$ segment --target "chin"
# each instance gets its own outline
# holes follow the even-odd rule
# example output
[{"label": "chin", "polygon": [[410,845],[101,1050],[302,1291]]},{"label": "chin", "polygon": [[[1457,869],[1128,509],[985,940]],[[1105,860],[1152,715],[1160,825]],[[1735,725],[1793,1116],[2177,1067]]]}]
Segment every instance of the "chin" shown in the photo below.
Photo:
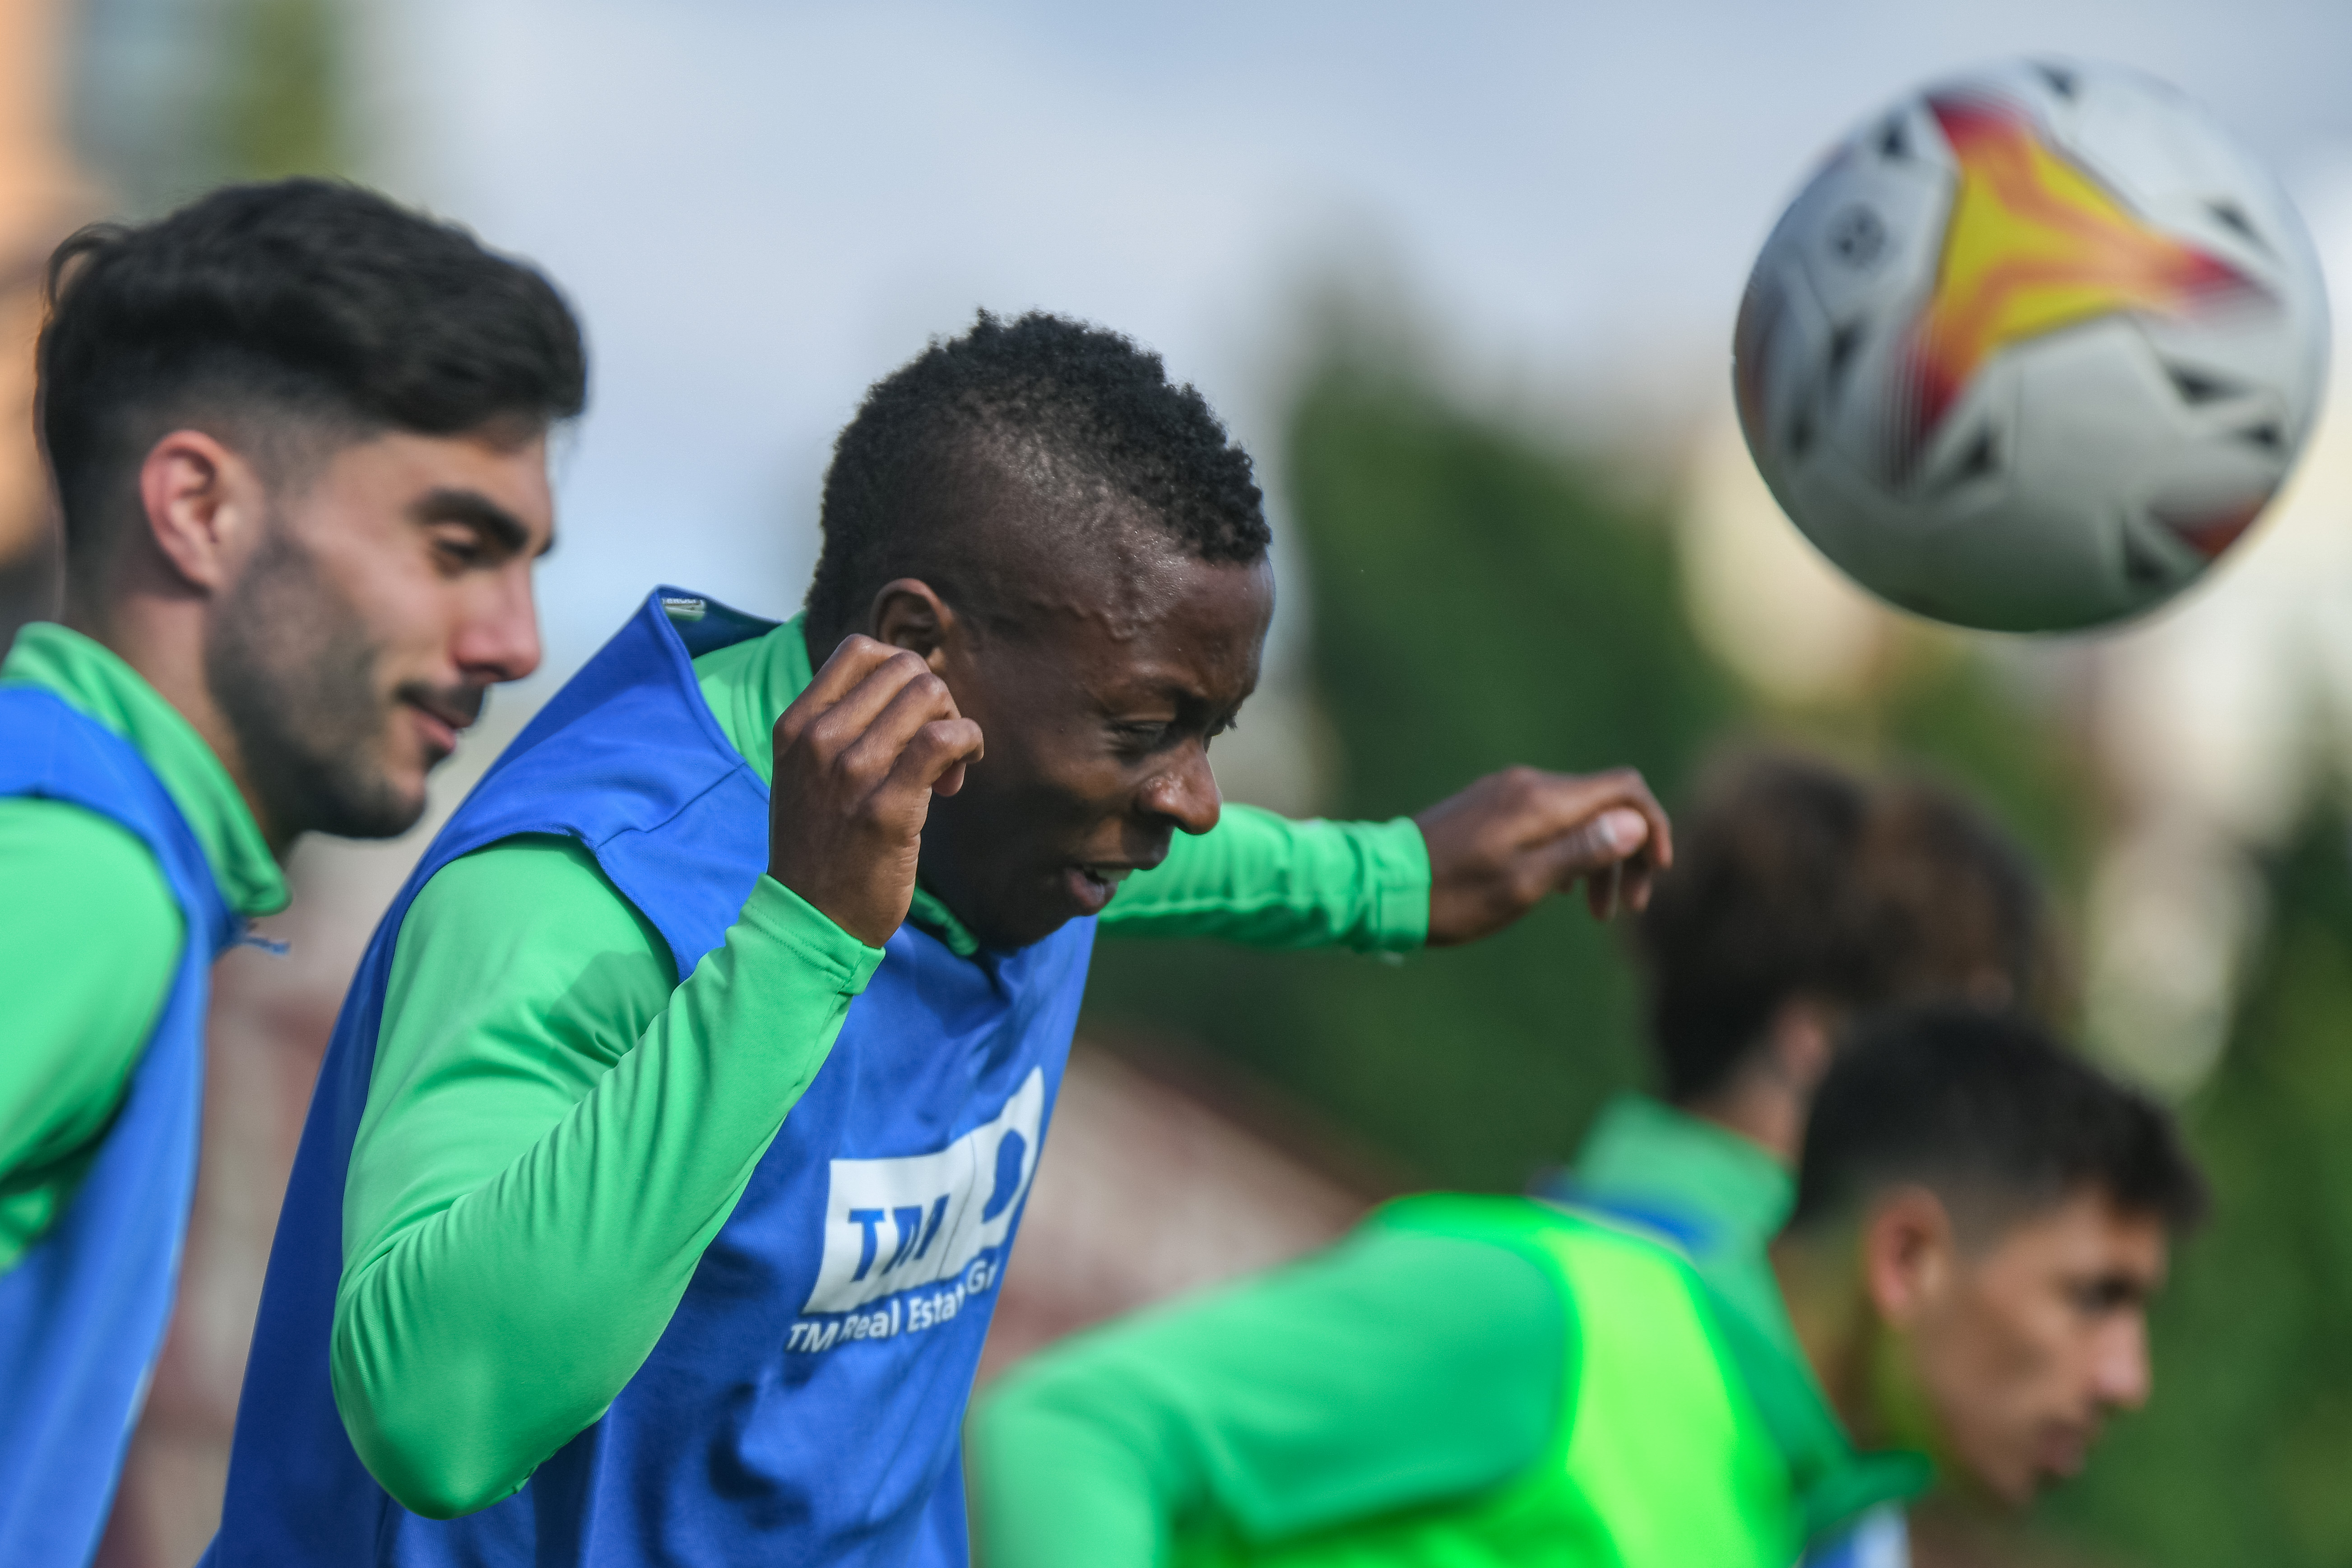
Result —
[{"label": "chin", "polygon": [[982,946],[996,951],[1011,951],[1033,945],[1052,936],[1076,917],[1075,911],[1059,910],[1050,913],[1025,911],[1020,919],[967,923]]},{"label": "chin", "polygon": [[1977,1487],[1984,1498],[1997,1509],[2006,1512],[2021,1512],[2030,1508],[2042,1490],[2062,1478],[2033,1468],[2023,1471],[1990,1477],[1980,1474],[1976,1479]]},{"label": "chin", "polygon": [[1001,952],[1021,949],[1047,939],[1082,913],[1049,886],[1038,897],[1015,903],[1001,903],[971,911],[953,910],[984,948]]},{"label": "chin", "polygon": [[396,837],[413,828],[425,814],[428,800],[421,775],[412,779],[381,775],[369,781],[351,781],[317,805],[310,826],[316,830],[346,838],[376,839]]}]

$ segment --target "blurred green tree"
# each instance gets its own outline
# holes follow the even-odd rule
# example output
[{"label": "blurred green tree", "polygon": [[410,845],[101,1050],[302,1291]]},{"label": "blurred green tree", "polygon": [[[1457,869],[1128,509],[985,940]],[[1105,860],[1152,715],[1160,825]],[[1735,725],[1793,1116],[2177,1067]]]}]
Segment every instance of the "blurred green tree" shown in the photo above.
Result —
[{"label": "blurred green tree", "polygon": [[348,164],[348,129],[344,117],[342,12],[336,0],[232,0],[229,25],[234,42],[222,70],[217,114],[224,161],[236,177],[259,179],[341,173]]},{"label": "blurred green tree", "polygon": [[153,217],[226,181],[348,173],[356,152],[351,102],[352,0],[82,0],[75,17],[69,117],[78,153],[107,185],[112,204],[127,217]]}]

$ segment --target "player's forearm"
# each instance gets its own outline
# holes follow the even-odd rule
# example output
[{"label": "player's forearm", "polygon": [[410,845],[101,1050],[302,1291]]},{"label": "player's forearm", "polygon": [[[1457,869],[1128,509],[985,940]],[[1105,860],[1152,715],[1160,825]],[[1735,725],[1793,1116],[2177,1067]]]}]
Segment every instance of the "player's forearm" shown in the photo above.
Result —
[{"label": "player's forearm", "polygon": [[727,1219],[761,1155],[828,1054],[875,956],[781,888],[763,880],[722,947],[707,956],[635,1047],[557,1123],[488,1182],[348,1260],[337,1301],[331,1361],[336,1398],[357,1451],[389,1492],[415,1511],[445,1517],[482,1508],[518,1489],[539,1464],[599,1415],[637,1370],[665,1329],[706,1247]]},{"label": "player's forearm", "polygon": [[1385,823],[1295,821],[1253,806],[1228,805],[1217,827],[1199,837],[1178,836],[1163,865],[1129,879],[1099,920],[1106,935],[1162,939],[1207,937],[1264,949],[1285,950],[1339,945],[1364,952],[1406,950],[1421,946],[1427,936],[1431,874],[1427,850],[1419,828],[1407,817]]}]

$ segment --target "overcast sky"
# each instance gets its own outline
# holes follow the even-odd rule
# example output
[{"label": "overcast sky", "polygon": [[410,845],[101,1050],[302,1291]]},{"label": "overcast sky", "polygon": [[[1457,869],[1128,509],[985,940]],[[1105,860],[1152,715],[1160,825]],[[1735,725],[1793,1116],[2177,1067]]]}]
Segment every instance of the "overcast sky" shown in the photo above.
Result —
[{"label": "overcast sky", "polygon": [[1308,284],[1357,271],[1399,280],[1471,377],[1544,392],[1633,387],[1645,406],[1701,410],[1720,395],[1729,319],[1755,247],[1815,156],[1852,121],[1921,78],[2007,53],[2044,51],[2123,59],[2189,88],[2306,195],[2335,189],[2352,160],[2352,5],[1979,0],[1969,6],[1854,2],[1568,5],[1191,4],[808,6],[695,0],[400,0],[376,8],[360,83],[382,180],[541,261],[582,306],[594,347],[594,405],[562,473],[564,543],[542,581],[554,666],[574,666],[656,579],[683,582],[772,615],[795,608],[814,552],[815,495],[827,444],[867,383],[985,307],[1044,306],[1110,323],[1165,353],[1255,447],[1271,452]]}]

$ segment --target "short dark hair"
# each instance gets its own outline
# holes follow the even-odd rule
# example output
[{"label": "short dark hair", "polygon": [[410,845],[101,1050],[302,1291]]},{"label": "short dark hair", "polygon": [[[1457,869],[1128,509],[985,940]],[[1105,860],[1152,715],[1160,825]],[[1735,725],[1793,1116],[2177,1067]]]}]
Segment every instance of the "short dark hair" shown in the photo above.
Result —
[{"label": "short dark hair", "polygon": [[1811,1107],[1790,1227],[1799,1232],[1847,1219],[1891,1186],[1916,1183],[1936,1192],[1957,1210],[1990,1214],[2000,1223],[2047,1209],[2088,1189],[2102,1193],[2124,1213],[2159,1217],[2177,1231],[2195,1226],[2207,1209],[2207,1188],[2168,1110],[2063,1048],[2037,1025],[2011,1012],[1941,1005],[1885,1013],[1863,1025],[1830,1069]]},{"label": "short dark hair", "polygon": [[305,178],[221,188],[149,225],[92,225],[64,241],[48,265],[49,311],[38,342],[38,423],[63,509],[68,561],[105,549],[124,485],[152,443],[175,425],[217,419],[264,464],[290,458],[289,439],[331,433],[353,439],[387,429],[445,437],[512,423],[542,427],[579,414],[586,399],[586,358],[578,322],[553,286],[531,267],[488,251],[467,230],[420,216],[355,184]]},{"label": "short dark hair", "polygon": [[[1873,784],[1825,762],[1785,752],[1736,752],[1716,764],[1676,822],[1676,858],[1634,931],[1649,984],[1651,1030],[1668,1100],[1685,1105],[1718,1089],[1757,1046],[1781,1005],[1807,994],[1857,1011],[1895,1003],[1951,997],[2033,1005],[2051,983],[2052,963],[2042,893],[2026,858],[1997,826],[1950,790],[1916,777]],[[1986,979],[1996,979],[2006,996],[1978,994]]]},{"label": "short dark hair", "polygon": [[983,310],[961,337],[940,342],[873,386],[837,440],[824,487],[821,552],[806,603],[811,628],[829,637],[855,628],[875,592],[895,577],[952,574],[973,522],[975,464],[990,465],[1048,503],[1110,503],[1202,561],[1249,564],[1264,558],[1271,540],[1251,461],[1192,386],[1170,383],[1161,358],[1108,330],[1039,311],[1007,321]]}]

